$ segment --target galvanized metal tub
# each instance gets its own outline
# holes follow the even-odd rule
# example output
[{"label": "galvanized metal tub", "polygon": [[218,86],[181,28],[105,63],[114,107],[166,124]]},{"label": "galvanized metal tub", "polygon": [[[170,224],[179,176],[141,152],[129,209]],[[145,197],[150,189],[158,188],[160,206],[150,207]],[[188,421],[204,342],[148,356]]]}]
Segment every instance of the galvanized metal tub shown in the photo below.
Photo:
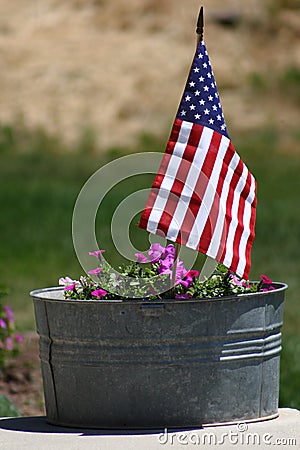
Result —
[{"label": "galvanized metal tub", "polygon": [[198,427],[203,424],[253,420],[275,417],[278,413],[279,373],[283,311],[285,284],[275,283],[276,290],[223,298],[196,300],[174,300],[159,302],[133,301],[76,301],[64,300],[62,288],[50,288],[31,291],[34,303],[37,331],[40,337],[40,354],[43,379],[47,421],[57,425],[100,428]]}]

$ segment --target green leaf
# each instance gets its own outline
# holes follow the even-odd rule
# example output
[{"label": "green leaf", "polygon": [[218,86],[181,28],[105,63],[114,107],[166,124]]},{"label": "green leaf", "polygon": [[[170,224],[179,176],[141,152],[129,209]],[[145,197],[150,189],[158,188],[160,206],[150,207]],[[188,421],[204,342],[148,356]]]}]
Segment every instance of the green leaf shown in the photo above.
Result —
[{"label": "green leaf", "polygon": [[17,417],[21,416],[21,414],[14,404],[12,403],[10,399],[5,396],[0,395],[0,417]]}]

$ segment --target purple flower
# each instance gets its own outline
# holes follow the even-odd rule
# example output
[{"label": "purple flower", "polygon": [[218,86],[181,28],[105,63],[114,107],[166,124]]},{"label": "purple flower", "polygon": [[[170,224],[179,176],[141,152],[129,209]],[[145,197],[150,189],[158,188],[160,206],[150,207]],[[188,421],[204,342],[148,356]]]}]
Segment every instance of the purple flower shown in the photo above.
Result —
[{"label": "purple flower", "polygon": [[160,264],[158,268],[158,272],[159,274],[163,274],[172,273],[172,271],[171,269],[174,263],[174,258],[173,258],[169,256],[168,257],[164,259],[159,261]]},{"label": "purple flower", "polygon": [[10,322],[12,322],[14,318],[14,314],[12,310],[8,305],[4,305],[3,310],[4,308],[5,314],[6,312],[7,320]]},{"label": "purple flower", "polygon": [[98,251],[93,251],[88,253],[89,255],[98,257],[99,259],[101,255],[101,254],[106,251],[104,250],[96,250]]},{"label": "purple flower", "polygon": [[135,256],[137,258],[137,262],[142,263],[148,263],[149,261],[150,260],[143,255],[145,254],[140,253],[136,253]]},{"label": "purple flower", "polygon": [[[159,247],[163,250],[161,253],[161,258],[157,260],[158,264],[159,262],[158,273],[162,275],[165,274],[169,274],[172,279],[173,268],[174,264],[174,246],[171,244],[164,249],[160,245]],[[187,273],[182,261],[178,259],[177,261],[176,268],[175,285],[179,284],[183,278]],[[154,246],[154,250],[158,250],[160,249]],[[157,246],[158,244],[152,244]]]},{"label": "purple flower", "polygon": [[176,270],[176,276],[175,285],[179,284],[184,277],[186,276],[187,272],[187,271],[184,266],[182,261],[178,260]]},{"label": "purple flower", "polygon": [[1,318],[0,319],[0,327],[4,329],[8,328],[7,327],[7,325],[5,321]]},{"label": "purple flower", "polygon": [[98,268],[90,270],[88,273],[92,275],[98,275],[102,270],[102,268],[98,267]]},{"label": "purple flower", "polygon": [[173,244],[169,244],[164,250],[163,252],[163,256],[166,257],[172,257],[174,261],[174,259],[175,249]]},{"label": "purple flower", "polygon": [[91,294],[96,297],[99,298],[101,298],[107,294],[107,291],[106,291],[102,289],[99,289],[92,291]]},{"label": "purple flower", "polygon": [[64,290],[69,291],[67,290],[73,291],[75,290],[76,284],[74,283],[75,284],[68,285],[64,287]]},{"label": "purple flower", "polygon": [[13,350],[13,346],[12,339],[11,337],[7,337],[6,340],[6,348],[8,351],[12,351]]},{"label": "purple flower", "polygon": [[158,262],[165,249],[159,244],[151,244],[150,249],[148,252],[148,254],[150,258],[150,262],[153,263]]},{"label": "purple flower", "polygon": [[15,334],[15,336],[14,336],[16,341],[19,343],[23,342],[23,337],[19,334]]}]

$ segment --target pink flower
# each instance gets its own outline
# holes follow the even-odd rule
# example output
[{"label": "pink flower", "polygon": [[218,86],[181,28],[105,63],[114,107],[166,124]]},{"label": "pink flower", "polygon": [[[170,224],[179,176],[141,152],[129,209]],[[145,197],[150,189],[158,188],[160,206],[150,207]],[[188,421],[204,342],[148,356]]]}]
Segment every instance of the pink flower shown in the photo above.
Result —
[{"label": "pink flower", "polygon": [[98,275],[102,270],[102,268],[98,267],[98,268],[90,270],[88,273],[92,275]]},{"label": "pink flower", "polygon": [[172,273],[172,271],[171,269],[174,263],[174,258],[173,258],[169,256],[163,260],[160,261],[160,265],[158,268],[158,272],[159,274],[163,274]]},{"label": "pink flower", "polygon": [[179,299],[188,299],[192,297],[188,294],[178,294],[174,296],[176,297],[174,298]]},{"label": "pink flower", "polygon": [[246,281],[245,280],[240,278],[233,273],[235,272],[229,271],[229,277],[231,284],[242,287],[246,288],[250,288],[250,283]]},{"label": "pink flower", "polygon": [[91,294],[96,297],[99,298],[101,298],[107,294],[107,291],[106,291],[102,289],[99,289],[92,291]]},{"label": "pink flower", "polygon": [[157,262],[160,258],[162,254],[165,249],[161,245],[156,243],[157,244],[152,244],[150,247],[150,251],[149,249],[148,254],[150,258],[150,262],[153,263]]},{"label": "pink flower", "polygon": [[93,251],[88,253],[89,255],[98,257],[99,258],[104,251],[105,253],[105,250],[96,250],[98,251]]},{"label": "pink flower", "polygon": [[199,271],[195,270],[189,270],[186,275],[187,278],[188,276],[194,278],[198,276],[199,276]]},{"label": "pink flower", "polygon": [[4,305],[4,309],[7,315],[9,315],[13,316],[13,312],[11,308],[7,305]]},{"label": "pink flower", "polygon": [[155,296],[159,293],[151,286],[149,286],[149,290],[151,294],[151,295],[155,295]]},{"label": "pink flower", "polygon": [[176,272],[176,276],[175,285],[179,284],[186,275],[187,273],[187,271],[184,266],[182,261],[178,260],[177,263]]},{"label": "pink flower", "polygon": [[[162,254],[162,258],[158,260],[159,264],[158,271],[158,273],[162,275],[164,274],[168,274],[172,277],[174,261],[174,246],[171,244],[164,249],[163,250]],[[178,259],[177,261],[176,268],[176,274],[175,285],[180,283],[181,281],[185,276],[187,272],[183,264],[183,262]]]},{"label": "pink flower", "polygon": [[230,281],[232,281],[234,285],[239,286],[244,286],[244,285],[243,281],[239,279],[236,275],[231,274],[230,277]]},{"label": "pink flower", "polygon": [[262,282],[263,283],[268,284],[272,284],[272,280],[267,277],[267,276],[262,274],[260,277]]},{"label": "pink flower", "polygon": [[265,288],[262,289],[262,292],[266,292],[271,291],[276,289],[271,285],[269,287]]},{"label": "pink flower", "polygon": [[260,277],[261,279],[261,285],[260,290],[264,292],[270,291],[275,289],[272,285],[272,280],[267,277],[267,276],[262,274]]},{"label": "pink flower", "polygon": [[169,244],[163,251],[163,256],[162,254],[163,258],[165,258],[170,257],[174,259],[175,249],[173,244]]},{"label": "pink flower", "polygon": [[[173,260],[172,261],[172,266],[174,259],[174,255],[175,251],[174,246],[173,244],[170,244],[165,247],[164,247],[157,243],[151,244],[148,253],[151,263],[161,262],[167,259]],[[145,261],[141,261],[139,262],[143,262]],[[140,255],[142,254],[137,254]]]},{"label": "pink flower", "polygon": [[23,337],[19,334],[15,334],[15,336],[14,336],[16,341],[19,343],[23,342]]},{"label": "pink flower", "polygon": [[136,253],[135,256],[137,258],[137,262],[141,263],[145,263],[149,262],[149,259],[144,256],[144,254],[140,253]]},{"label": "pink flower", "polygon": [[12,351],[13,349],[13,347],[12,338],[8,337],[6,339],[6,348],[8,351]]},{"label": "pink flower", "polygon": [[8,328],[7,327],[7,325],[5,321],[1,318],[0,319],[0,327],[4,329]]},{"label": "pink flower", "polygon": [[68,291],[66,290],[74,291],[76,286],[75,282],[74,284],[68,285],[64,287],[64,290]]},{"label": "pink flower", "polygon": [[199,272],[196,270],[189,270],[185,275],[181,281],[180,279],[180,284],[181,284],[186,288],[188,288],[194,279],[195,277],[199,276]]},{"label": "pink flower", "polygon": [[8,305],[4,305],[3,310],[4,308],[5,314],[6,312],[7,319],[9,322],[13,322],[14,316],[14,314],[12,310]]}]

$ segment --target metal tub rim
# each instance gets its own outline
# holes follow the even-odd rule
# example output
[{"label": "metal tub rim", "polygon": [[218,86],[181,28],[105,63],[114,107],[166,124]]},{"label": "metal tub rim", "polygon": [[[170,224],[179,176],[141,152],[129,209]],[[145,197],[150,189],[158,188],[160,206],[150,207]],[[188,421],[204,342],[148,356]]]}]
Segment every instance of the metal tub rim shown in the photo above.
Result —
[{"label": "metal tub rim", "polygon": [[[42,300],[53,302],[61,302],[81,304],[111,304],[115,303],[120,304],[134,303],[139,304],[155,304],[176,303],[181,304],[204,302],[213,302],[232,301],[243,298],[250,298],[258,295],[261,296],[266,296],[271,295],[275,292],[285,291],[288,287],[287,283],[279,282],[273,282],[272,284],[275,288],[275,290],[245,293],[228,296],[205,298],[177,299],[162,299],[148,300],[135,298],[133,299],[103,299],[99,300],[95,299],[85,300],[66,299],[61,295],[55,296],[57,292],[63,294],[64,287],[60,286],[36,289],[30,292],[30,295],[33,299]],[[49,296],[49,292],[53,293],[54,296]]]}]

